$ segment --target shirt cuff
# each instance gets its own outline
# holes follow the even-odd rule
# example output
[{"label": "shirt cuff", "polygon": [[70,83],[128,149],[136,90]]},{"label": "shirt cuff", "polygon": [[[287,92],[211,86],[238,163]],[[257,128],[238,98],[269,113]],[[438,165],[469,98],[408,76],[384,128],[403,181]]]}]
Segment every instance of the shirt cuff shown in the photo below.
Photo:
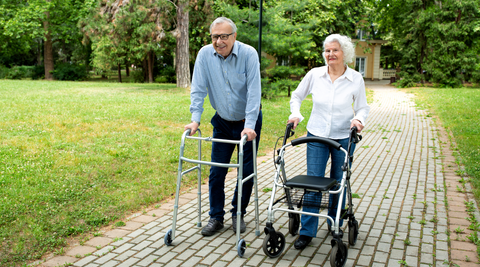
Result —
[{"label": "shirt cuff", "polygon": [[200,122],[201,120],[201,113],[193,113],[191,119],[191,121],[195,121]]},{"label": "shirt cuff", "polygon": [[298,122],[301,122],[305,119],[304,118],[300,113],[293,113],[289,116],[289,120],[294,118],[298,118],[301,120]]},{"label": "shirt cuff", "polygon": [[353,120],[358,120],[364,127],[365,125],[365,124],[363,120],[359,118],[354,118],[350,121],[353,122]]}]

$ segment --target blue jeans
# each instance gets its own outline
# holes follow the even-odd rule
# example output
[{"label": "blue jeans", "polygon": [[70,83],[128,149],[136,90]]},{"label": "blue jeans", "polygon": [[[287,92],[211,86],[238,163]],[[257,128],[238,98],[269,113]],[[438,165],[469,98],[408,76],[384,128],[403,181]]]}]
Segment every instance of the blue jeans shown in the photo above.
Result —
[{"label": "blue jeans", "polygon": [[[215,219],[223,223],[225,211],[224,212],[225,194],[224,190],[225,186],[225,178],[229,168],[211,166],[209,180],[210,217]],[[235,140],[240,140],[240,135],[244,128],[244,122],[230,122],[223,119],[216,113],[211,120],[213,127],[213,138]],[[230,161],[236,145],[217,142],[213,142],[212,146],[211,161],[221,163],[230,163]],[[244,144],[243,179],[253,173],[253,156],[252,143],[251,141]],[[242,190],[241,209],[242,214],[246,214],[246,208],[248,205],[252,191],[253,183],[253,179],[251,179],[243,184]],[[256,149],[258,152],[262,123],[262,112],[260,111],[255,127],[255,131],[257,135],[256,140]],[[237,189],[236,187],[232,203],[233,208],[231,211],[236,217],[237,207]]]},{"label": "blue jeans", "polygon": [[[343,176],[343,172],[341,168],[345,160],[345,156],[344,152],[320,143],[307,143],[307,175],[325,177],[325,171],[329,157],[331,157],[331,163],[330,178],[335,179],[340,183]],[[302,226],[300,230],[300,235],[312,237],[316,237],[318,225],[318,217],[306,215],[301,215],[301,222]],[[339,194],[330,194],[328,215],[335,220],[337,211]],[[333,140],[341,144],[344,149],[348,149],[348,138],[335,140]],[[318,213],[320,209],[313,207],[304,207],[302,211],[314,213]],[[344,195],[342,203],[342,210],[345,206],[345,199],[346,195],[344,191]],[[355,149],[355,144],[352,143],[351,155]],[[314,136],[309,131],[306,136]],[[340,226],[343,226],[343,220],[340,220]],[[322,194],[320,193],[315,193],[311,192],[308,194]],[[326,222],[330,225],[329,221]]]}]

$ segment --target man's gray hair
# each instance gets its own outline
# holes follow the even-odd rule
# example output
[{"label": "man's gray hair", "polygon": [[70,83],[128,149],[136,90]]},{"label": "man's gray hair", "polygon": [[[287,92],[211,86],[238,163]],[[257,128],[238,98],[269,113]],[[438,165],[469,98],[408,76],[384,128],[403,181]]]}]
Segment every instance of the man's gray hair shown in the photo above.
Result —
[{"label": "man's gray hair", "polygon": [[[325,52],[325,45],[329,43],[336,42],[338,42],[342,51],[344,55],[344,62],[343,62],[345,65],[349,63],[354,62],[353,61],[355,57],[355,48],[353,43],[352,42],[350,37],[338,34],[332,34],[328,36],[327,37],[323,44],[323,51]],[[324,53],[322,53],[322,54],[326,64],[327,61]]]},{"label": "man's gray hair", "polygon": [[228,23],[231,27],[232,29],[232,33],[236,33],[237,29],[236,25],[235,24],[231,19],[224,17],[218,17],[218,18],[214,20],[210,26],[210,35],[213,27],[218,24]]}]

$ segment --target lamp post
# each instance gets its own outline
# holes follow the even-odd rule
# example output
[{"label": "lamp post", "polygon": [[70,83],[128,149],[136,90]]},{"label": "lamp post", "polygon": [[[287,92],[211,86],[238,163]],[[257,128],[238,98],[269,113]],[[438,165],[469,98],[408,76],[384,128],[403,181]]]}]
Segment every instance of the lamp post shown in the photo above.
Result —
[{"label": "lamp post", "polygon": [[263,0],[260,0],[260,5],[259,22],[259,32],[258,51],[258,55],[260,64],[261,66],[261,53],[262,37],[262,33],[263,21],[262,23],[263,17]]}]

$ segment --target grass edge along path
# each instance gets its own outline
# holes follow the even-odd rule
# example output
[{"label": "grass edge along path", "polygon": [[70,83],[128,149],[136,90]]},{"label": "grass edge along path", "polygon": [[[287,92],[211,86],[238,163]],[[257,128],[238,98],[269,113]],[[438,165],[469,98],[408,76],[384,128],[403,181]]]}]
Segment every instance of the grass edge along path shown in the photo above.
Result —
[{"label": "grass edge along path", "polygon": [[[439,119],[440,123],[446,130],[445,134],[449,140],[449,144],[455,158],[455,164],[458,168],[455,172],[458,176],[458,182],[462,185],[455,188],[459,192],[467,192],[470,188],[478,205],[480,198],[480,127],[478,120],[480,97],[480,88],[467,88],[451,89],[423,88],[402,89],[407,92],[412,93],[416,96],[415,101],[420,108],[428,109],[429,115]],[[478,234],[480,230],[480,218],[474,207],[475,203],[465,201],[466,211],[469,215],[468,220],[471,224],[468,228],[472,232],[467,238],[477,246],[477,254],[480,258],[480,240]]]}]

